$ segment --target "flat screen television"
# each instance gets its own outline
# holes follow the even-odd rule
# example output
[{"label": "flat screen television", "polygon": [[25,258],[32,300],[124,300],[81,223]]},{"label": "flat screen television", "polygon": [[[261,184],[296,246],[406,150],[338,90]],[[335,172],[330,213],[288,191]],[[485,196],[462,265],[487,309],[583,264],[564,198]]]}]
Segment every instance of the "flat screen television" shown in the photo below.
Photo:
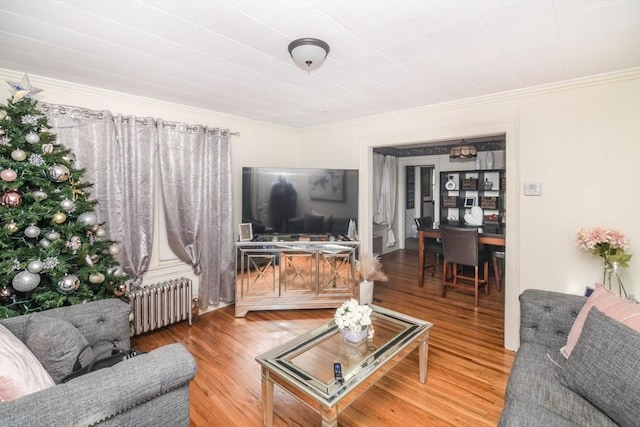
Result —
[{"label": "flat screen television", "polygon": [[242,186],[242,222],[252,222],[253,234],[272,234],[276,233],[297,234],[309,234],[348,235],[349,220],[358,221],[358,170],[342,169],[321,169],[254,167],[243,167]]}]

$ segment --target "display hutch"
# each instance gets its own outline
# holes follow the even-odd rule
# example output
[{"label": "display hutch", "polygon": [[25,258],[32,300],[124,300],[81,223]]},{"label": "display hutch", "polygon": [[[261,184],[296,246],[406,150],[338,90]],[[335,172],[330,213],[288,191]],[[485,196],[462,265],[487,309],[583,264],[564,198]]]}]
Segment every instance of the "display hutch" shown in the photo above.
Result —
[{"label": "display hutch", "polygon": [[459,225],[464,225],[464,214],[469,213],[474,204],[483,208],[484,224],[500,226],[504,225],[506,221],[505,199],[506,181],[506,171],[502,169],[490,169],[486,170],[448,171],[440,171],[440,195],[439,218],[440,224]]}]

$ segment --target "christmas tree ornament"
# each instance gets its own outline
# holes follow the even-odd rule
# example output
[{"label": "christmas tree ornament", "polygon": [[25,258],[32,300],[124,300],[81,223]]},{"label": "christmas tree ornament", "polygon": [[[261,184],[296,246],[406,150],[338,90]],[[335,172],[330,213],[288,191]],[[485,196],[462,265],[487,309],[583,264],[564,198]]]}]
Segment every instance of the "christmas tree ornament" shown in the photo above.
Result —
[{"label": "christmas tree ornament", "polygon": [[18,226],[17,225],[14,221],[10,221],[4,225],[4,227],[7,231],[7,232],[11,234],[17,231],[18,230]]},{"label": "christmas tree ornament", "polygon": [[34,95],[42,91],[42,89],[32,86],[30,81],[28,75],[25,74],[20,82],[7,81],[10,86],[15,90],[12,101],[17,102],[25,98],[33,98]]},{"label": "christmas tree ornament", "polygon": [[66,247],[71,249],[72,250],[74,254],[82,247],[82,242],[79,236],[72,236],[69,241],[66,242]]},{"label": "christmas tree ornament", "polygon": [[49,248],[51,243],[49,240],[45,239],[41,239],[38,244],[44,248]]},{"label": "christmas tree ornament", "polygon": [[20,149],[15,149],[17,150],[12,151],[11,156],[13,160],[20,162],[20,161],[24,161],[26,158],[27,157],[26,152]]},{"label": "christmas tree ornament", "polygon": [[29,263],[27,267],[27,270],[32,273],[36,274],[41,272],[44,268],[44,263],[40,260],[34,260]]},{"label": "christmas tree ornament", "polygon": [[52,231],[45,234],[45,238],[51,241],[54,241],[60,238],[61,237],[60,233],[59,233],[55,231]]},{"label": "christmas tree ornament", "polygon": [[34,132],[29,132],[25,137],[26,142],[32,144],[38,143],[40,140],[40,138],[38,134]]},{"label": "christmas tree ornament", "polygon": [[11,290],[8,287],[4,286],[1,288],[0,289],[0,299],[5,300],[7,300],[11,298],[12,294]]},{"label": "christmas tree ornament", "polygon": [[69,177],[70,173],[69,169],[65,166],[60,164],[53,164],[49,169],[49,176],[52,181],[57,182],[62,182],[66,181]]},{"label": "christmas tree ornament", "polygon": [[53,153],[54,147],[54,145],[50,143],[46,144],[44,144],[42,145],[42,149],[43,153],[48,154],[49,154]]},{"label": "christmas tree ornament", "polygon": [[98,219],[97,215],[93,212],[84,212],[78,216],[77,221],[82,224],[86,226],[92,226],[97,224],[98,223]]},{"label": "christmas tree ornament", "polygon": [[79,288],[80,284],[78,277],[72,274],[70,274],[62,277],[57,283],[58,291],[64,294],[68,294],[74,292]]},{"label": "christmas tree ornament", "polygon": [[1,179],[6,182],[10,182],[14,181],[17,177],[17,172],[12,169],[5,169],[0,172],[0,179]]},{"label": "christmas tree ornament", "polygon": [[95,236],[99,238],[104,238],[106,235],[106,231],[101,227],[99,227],[95,232]]},{"label": "christmas tree ornament", "polygon": [[12,285],[15,290],[19,292],[29,292],[36,288],[40,282],[40,274],[35,274],[25,270],[26,271],[22,271],[15,275],[12,281]]},{"label": "christmas tree ornament", "polygon": [[35,201],[40,202],[44,200],[48,197],[47,193],[41,190],[36,190],[32,192],[32,197],[33,197]]},{"label": "christmas tree ornament", "polygon": [[68,163],[72,165],[73,165],[76,160],[76,155],[71,152],[68,153],[63,155],[62,158],[64,160]]},{"label": "christmas tree ornament", "polygon": [[30,155],[28,159],[29,163],[35,166],[41,166],[45,164],[43,157],[39,154],[34,153]]},{"label": "christmas tree ornament", "polygon": [[99,260],[99,256],[96,254],[91,254],[93,255],[88,255],[85,257],[85,261],[87,264],[87,265],[91,266],[95,265],[98,261]]},{"label": "christmas tree ornament", "polygon": [[9,190],[4,193],[1,200],[1,204],[4,205],[14,207],[19,207],[22,203],[22,195],[15,190]]},{"label": "christmas tree ornament", "polygon": [[108,252],[112,255],[117,255],[119,252],[120,254],[120,246],[117,244],[112,244],[109,248]]},{"label": "christmas tree ornament", "polygon": [[61,212],[58,212],[52,216],[52,221],[57,224],[61,224],[65,222],[67,217],[66,216],[65,214]]},{"label": "christmas tree ornament", "polygon": [[24,232],[25,236],[29,237],[30,238],[35,238],[39,236],[41,231],[40,228],[34,225],[31,225],[26,228]]},{"label": "christmas tree ornament", "polygon": [[126,291],[126,284],[122,283],[120,283],[116,285],[114,289],[114,295],[118,297],[120,297],[124,295]]},{"label": "christmas tree ornament", "polygon": [[76,207],[75,206],[74,202],[70,200],[65,198],[60,203],[61,208],[68,212],[74,209]]},{"label": "christmas tree ornament", "polygon": [[103,283],[105,279],[105,275],[103,273],[97,272],[99,273],[94,273],[89,276],[89,282],[93,284],[99,284]]}]

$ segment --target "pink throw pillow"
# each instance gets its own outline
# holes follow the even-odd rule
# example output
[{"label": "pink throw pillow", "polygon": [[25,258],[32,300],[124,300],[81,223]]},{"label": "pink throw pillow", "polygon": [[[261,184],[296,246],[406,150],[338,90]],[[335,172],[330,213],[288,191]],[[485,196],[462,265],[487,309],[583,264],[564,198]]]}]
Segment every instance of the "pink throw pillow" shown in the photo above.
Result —
[{"label": "pink throw pillow", "polygon": [[30,350],[4,326],[0,324],[0,401],[10,401],[55,385],[54,381]]},{"label": "pink throw pillow", "polygon": [[596,284],[596,288],[590,296],[578,315],[569,333],[566,345],[560,349],[561,354],[566,358],[568,358],[577,342],[580,335],[587,316],[592,307],[596,307],[602,312],[608,316],[639,332],[640,332],[640,304],[634,302],[617,296],[601,284]]}]

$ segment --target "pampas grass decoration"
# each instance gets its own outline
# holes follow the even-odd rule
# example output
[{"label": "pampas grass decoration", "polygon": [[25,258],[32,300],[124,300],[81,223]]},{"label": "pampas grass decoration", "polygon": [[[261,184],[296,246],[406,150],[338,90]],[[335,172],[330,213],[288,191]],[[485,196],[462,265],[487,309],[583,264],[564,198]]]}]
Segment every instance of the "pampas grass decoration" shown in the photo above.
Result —
[{"label": "pampas grass decoration", "polygon": [[388,279],[386,275],[382,270],[382,264],[379,256],[371,253],[361,253],[359,260],[356,260],[355,265],[356,271],[361,279],[369,281],[382,281],[386,282]]}]

